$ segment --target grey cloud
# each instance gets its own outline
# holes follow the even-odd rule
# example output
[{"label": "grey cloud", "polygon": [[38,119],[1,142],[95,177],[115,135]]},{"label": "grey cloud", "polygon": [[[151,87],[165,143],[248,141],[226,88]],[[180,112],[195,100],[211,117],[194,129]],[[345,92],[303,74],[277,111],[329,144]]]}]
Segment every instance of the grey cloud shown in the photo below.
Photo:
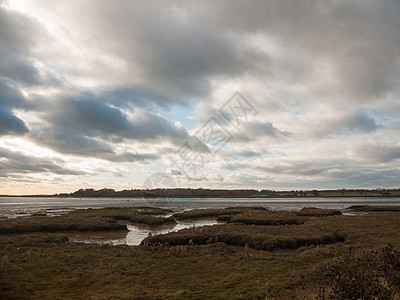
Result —
[{"label": "grey cloud", "polygon": [[70,169],[63,166],[64,161],[45,158],[36,157],[27,155],[17,151],[12,151],[4,148],[0,148],[0,169],[2,174],[6,177],[10,175],[32,173],[52,173],[60,175],[82,175],[87,174],[84,172]]},{"label": "grey cloud", "polygon": [[21,92],[13,81],[5,78],[0,78],[0,106],[13,107],[20,107],[24,104],[25,100],[25,98]]},{"label": "grey cloud", "polygon": [[0,79],[0,135],[13,135],[11,134],[20,135],[26,133],[29,131],[24,121],[15,116],[13,112],[12,113],[13,108],[19,108],[23,106],[25,100],[23,96],[16,86],[9,80],[4,79]]},{"label": "grey cloud", "polygon": [[232,142],[238,143],[239,142],[260,141],[261,139],[266,137],[275,139],[281,137],[288,135],[288,133],[281,132],[280,130],[275,127],[272,123],[268,122],[263,122],[253,121],[251,122],[244,122],[240,125],[240,129],[238,133],[233,133],[233,137]]},{"label": "grey cloud", "polygon": [[0,61],[0,74],[13,80],[27,84],[36,84],[40,82],[40,76],[33,64],[33,60],[30,59],[30,49],[38,42],[39,38],[43,31],[38,23],[23,15],[14,11],[5,10],[3,7],[0,7],[0,57],[2,58]]},{"label": "grey cloud", "polygon": [[31,139],[38,144],[52,149],[60,153],[69,154],[85,157],[91,157],[116,162],[145,162],[159,158],[157,155],[149,153],[143,154],[126,152],[120,153],[116,153],[114,147],[109,143],[100,139],[98,139],[86,136],[82,132],[69,127],[58,126],[46,127],[39,126],[32,129]]},{"label": "grey cloud", "polygon": [[[134,91],[134,96],[126,97],[124,101],[148,101],[163,105],[173,102],[184,103],[190,98],[207,98],[212,90],[212,80],[218,78],[234,79],[241,76],[250,75],[262,81],[268,78],[279,79],[286,74],[297,74],[294,79],[288,76],[286,84],[299,83],[312,73],[316,82],[322,80],[316,63],[323,62],[331,63],[334,77],[338,82],[324,87],[325,93],[346,97],[351,100],[367,98],[377,100],[398,86],[400,45],[399,18],[400,6],[397,1],[366,2],[330,1],[284,1],[273,0],[250,3],[235,1],[188,1],[184,3],[177,1],[148,1],[135,6],[129,1],[119,1],[118,6],[108,1],[98,1],[95,6],[79,1],[71,1],[56,4],[52,1],[38,1],[44,7],[51,7],[55,5],[73,20],[79,19],[83,11],[87,22],[82,34],[87,40],[88,50],[102,49],[106,53],[121,59],[134,74],[140,74],[140,82],[132,78],[127,88]],[[248,42],[248,36],[259,34],[271,38],[271,42],[287,50],[289,57],[293,51],[301,54],[292,58],[290,63],[281,64],[280,59],[258,49]],[[11,37],[4,33],[8,44],[21,45],[21,40],[11,40],[13,36],[22,36],[16,29]],[[79,65],[69,64],[65,66],[70,69],[72,75],[79,75],[83,72]],[[94,64],[92,76],[98,76],[99,71]],[[36,36],[40,30],[35,28],[29,35]],[[13,28],[18,26],[9,22],[4,25]],[[270,66],[275,63],[278,67],[274,72]],[[298,63],[296,58],[307,62]]]},{"label": "grey cloud", "polygon": [[[190,98],[206,98],[212,91],[212,80],[216,78],[236,78],[244,75],[250,71],[254,74],[267,67],[271,63],[268,55],[255,48],[243,41],[241,36],[227,29],[210,27],[207,22],[198,23],[195,8],[191,8],[192,3],[185,4],[173,1],[158,1],[142,2],[138,6],[129,1],[121,1],[116,5],[108,1],[98,1],[95,6],[79,1],[71,1],[57,4],[65,15],[74,16],[77,20],[84,11],[87,26],[83,29],[86,39],[91,42],[83,44],[91,50],[100,49],[112,57],[116,57],[122,60],[125,66],[135,74],[140,74],[140,80],[126,78],[120,79],[129,83],[127,88],[135,91],[136,96],[125,99],[136,101],[142,98],[163,105],[169,102],[184,103]],[[80,75],[84,72],[79,65],[66,64],[65,68],[73,75]],[[100,70],[105,70],[108,66],[93,65],[93,77],[99,76]],[[189,14],[185,22],[176,13],[176,11]],[[43,6],[54,7],[54,2],[40,1]],[[67,28],[72,31],[78,27]]]},{"label": "grey cloud", "polygon": [[112,147],[106,143],[86,136],[81,132],[72,128],[60,125],[46,126],[39,125],[32,128],[31,138],[40,145],[44,145],[61,153],[81,155],[84,156],[92,156],[96,157],[105,154],[112,154],[113,152]]},{"label": "grey cloud", "polygon": [[[132,60],[139,65],[143,73],[152,82],[148,82],[154,90],[169,93],[176,91],[181,95],[202,97],[206,97],[211,89],[210,80],[220,76],[228,76],[232,78],[242,75],[249,70],[256,71],[258,66],[270,64],[268,56],[259,52],[233,37],[220,29],[209,28],[205,23],[200,26],[193,20],[183,24],[178,21],[173,17],[159,17],[166,13],[176,4],[159,5],[150,6],[145,12],[147,20],[143,20],[143,13],[136,8],[132,9],[122,6],[118,7],[118,21],[112,16],[105,14],[111,24],[115,25],[108,28],[110,36],[116,37],[120,40],[127,41],[126,49],[132,54]],[[123,19],[130,19],[132,23],[131,30],[127,32],[119,29],[127,25],[118,23]],[[194,11],[189,11],[189,19]],[[135,39],[127,38],[126,34]],[[103,17],[105,12],[100,12]],[[121,15],[127,17],[121,19]],[[137,16],[132,18],[132,14]]]},{"label": "grey cloud", "polygon": [[5,109],[0,106],[0,136],[3,135],[7,135],[11,134],[20,135],[28,132],[29,131],[26,125],[22,120],[18,118],[9,111]]},{"label": "grey cloud", "polygon": [[387,168],[388,169],[380,169],[375,166],[370,168],[345,168],[334,173],[330,174],[331,175],[329,179],[330,181],[328,184],[332,187],[342,186],[348,188],[381,188],[382,186],[387,187],[398,188],[398,179],[400,175],[400,170]]},{"label": "grey cloud", "polygon": [[64,101],[47,117],[54,123],[58,123],[65,124],[73,128],[75,127],[77,130],[88,131],[92,130],[97,131],[102,134],[110,134],[123,131],[129,129],[129,123],[125,114],[124,114],[117,108],[112,107],[101,101],[89,100],[83,99],[85,100],[70,100]]},{"label": "grey cloud", "polygon": [[173,175],[184,175],[180,170],[174,169],[169,169],[167,173]]},{"label": "grey cloud", "polygon": [[355,155],[360,158],[370,161],[374,161],[382,163],[385,163],[390,162],[397,159],[400,159],[400,148],[399,146],[375,145],[364,145],[366,146],[356,148],[355,151]]},{"label": "grey cloud", "polygon": [[[332,158],[310,157],[305,160],[293,159],[286,160],[280,159],[264,161],[227,163],[221,164],[221,168],[233,171],[239,171],[248,170],[248,173],[261,173],[266,177],[270,176],[273,181],[267,184],[274,184],[276,188],[283,187],[291,187],[295,186],[303,188],[336,188],[340,187],[351,188],[393,187],[398,186],[398,177],[400,174],[400,169],[395,166],[378,165],[374,162],[370,164],[354,160],[343,158]],[[395,158],[398,153],[392,153]]]},{"label": "grey cloud", "polygon": [[315,137],[323,138],[328,137],[337,136],[360,133],[368,133],[376,131],[379,128],[374,119],[370,116],[364,112],[348,113],[344,112],[342,116],[333,116],[327,115],[325,120],[323,119],[316,124],[309,124],[309,128],[305,128],[307,132],[312,134]]},{"label": "grey cloud", "polygon": [[310,161],[305,162],[301,161],[295,161],[293,162],[284,162],[270,166],[256,166],[255,169],[265,172],[270,173],[291,175],[300,176],[312,176],[319,175],[335,167],[329,163],[324,163],[318,162],[318,163]]},{"label": "grey cloud", "polygon": [[366,132],[368,132],[375,131],[378,127],[374,119],[366,114],[361,112],[349,117],[348,117],[343,120],[344,129],[345,128],[351,131]]},{"label": "grey cloud", "polygon": [[[66,129],[70,128],[71,131],[92,137],[98,137],[104,139],[118,137],[133,140],[138,140],[143,141],[168,139],[177,142],[181,142],[189,136],[183,128],[179,128],[164,118],[150,111],[145,111],[138,108],[134,109],[134,118],[132,119],[121,110],[106,103],[107,99],[84,97],[76,100],[66,100],[56,104],[50,114],[46,115],[45,119],[49,121],[55,126],[59,125]],[[136,109],[140,110],[135,114]],[[51,106],[53,104],[47,103]]]},{"label": "grey cloud", "polygon": [[257,157],[268,153],[265,151],[259,152],[255,151],[242,149],[242,150],[237,151],[233,152],[233,154],[241,157],[251,158],[252,157]]},{"label": "grey cloud", "polygon": [[[351,1],[282,1],[276,0],[264,1],[250,4],[239,0],[202,3],[203,8],[200,19],[204,22],[215,23],[218,28],[226,28],[247,33],[261,32],[271,37],[283,48],[305,54],[310,63],[309,72],[318,72],[314,75],[319,80],[318,68],[314,69],[313,64],[319,61],[332,63],[332,69],[337,85],[326,87],[324,92],[329,96],[336,95],[344,96],[351,100],[377,100],[389,92],[394,91],[398,84],[397,79],[400,73],[399,57],[400,53],[400,20],[398,16],[400,12],[400,2],[394,0],[384,1]],[[213,14],[206,8],[212,6]]]},{"label": "grey cloud", "polygon": [[159,155],[148,153],[117,153],[113,144],[120,144],[136,142],[151,144],[156,141],[163,142],[171,142],[177,146],[179,146],[190,137],[184,128],[178,127],[166,119],[150,110],[144,110],[136,106],[124,107],[133,113],[132,117],[113,104],[114,99],[110,99],[108,91],[96,96],[90,93],[84,93],[79,97],[75,98],[59,99],[55,101],[43,98],[38,98],[26,105],[27,109],[37,112],[42,119],[47,125],[41,124],[32,124],[32,132],[30,136],[32,141],[55,150],[61,153],[70,154],[87,157],[93,156],[98,158],[116,162],[145,162],[159,158]]},{"label": "grey cloud", "polygon": [[219,165],[219,168],[222,169],[233,171],[241,170],[242,169],[246,166],[249,167],[248,164],[239,162],[224,162]]}]

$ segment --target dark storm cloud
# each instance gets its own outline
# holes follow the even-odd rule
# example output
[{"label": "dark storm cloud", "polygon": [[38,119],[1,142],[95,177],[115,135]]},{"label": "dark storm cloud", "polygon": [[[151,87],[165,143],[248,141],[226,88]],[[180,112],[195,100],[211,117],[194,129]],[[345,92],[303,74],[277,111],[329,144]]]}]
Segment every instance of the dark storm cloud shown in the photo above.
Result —
[{"label": "dark storm cloud", "polygon": [[4,148],[0,148],[0,169],[1,173],[5,176],[13,174],[40,173],[52,173],[60,175],[83,175],[87,173],[79,171],[63,167],[64,161],[59,159],[57,160],[53,159],[30,156],[17,151],[12,151]]}]

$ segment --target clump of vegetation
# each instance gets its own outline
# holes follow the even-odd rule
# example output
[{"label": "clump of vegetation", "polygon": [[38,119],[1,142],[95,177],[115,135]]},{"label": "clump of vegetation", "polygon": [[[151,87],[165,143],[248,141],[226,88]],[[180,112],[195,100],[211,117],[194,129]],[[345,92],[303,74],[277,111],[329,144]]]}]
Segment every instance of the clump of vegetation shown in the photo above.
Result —
[{"label": "clump of vegetation", "polygon": [[381,206],[359,205],[349,206],[348,210],[359,212],[400,212],[400,206]]},{"label": "clump of vegetation", "polygon": [[159,226],[165,224],[175,224],[176,222],[174,218],[170,217],[167,218],[155,217],[151,215],[146,215],[134,213],[135,214],[119,214],[106,216],[117,220],[125,220],[131,222],[129,223],[144,224],[151,226]]},{"label": "clump of vegetation", "polygon": [[400,296],[400,252],[393,247],[390,243],[388,246],[377,251],[343,255],[331,266],[327,270],[325,274],[332,285],[331,289],[329,293],[329,298],[338,299],[398,299]]},{"label": "clump of vegetation", "polygon": [[226,215],[218,216],[216,220],[232,223],[240,223],[250,225],[273,225],[277,226],[282,225],[288,225],[292,224],[299,225],[305,222],[306,218],[298,217],[295,213],[286,211],[255,210],[250,210],[234,215]]},{"label": "clump of vegetation", "polygon": [[201,245],[222,242],[229,245],[241,246],[245,246],[260,250],[295,249],[302,246],[326,244],[330,244],[344,241],[344,236],[338,232],[331,232],[320,229],[314,226],[282,226],[274,228],[270,226],[250,226],[242,224],[228,224],[216,226],[206,226],[199,228],[190,228],[181,230],[177,232],[172,232],[167,234],[151,236],[142,241],[142,245],[183,245],[194,244]]},{"label": "clump of vegetation", "polygon": [[177,220],[199,219],[202,218],[213,218],[224,215],[231,215],[238,214],[244,211],[251,210],[260,210],[260,208],[259,207],[255,208],[251,207],[228,207],[230,208],[220,209],[197,209],[183,212],[175,214],[172,216]]},{"label": "clump of vegetation", "polygon": [[99,216],[119,221],[121,220],[131,222],[129,223],[144,224],[151,226],[158,226],[166,224],[176,223],[175,219],[171,217],[161,217],[155,215],[164,215],[170,212],[169,210],[148,208],[147,207],[143,208],[107,208],[91,210],[88,213],[87,210],[82,210],[76,211],[71,214],[79,214]]},{"label": "clump of vegetation", "polygon": [[301,211],[296,212],[297,215],[302,216],[311,216],[320,217],[325,216],[342,215],[342,213],[340,210],[330,209],[323,209],[312,207],[305,207],[300,210]]},{"label": "clump of vegetation", "polygon": [[141,224],[145,224],[151,226],[159,226],[165,224],[172,224],[177,222],[171,217],[161,217],[155,215],[164,215],[173,211],[165,209],[147,207],[131,208],[121,208],[115,207],[113,208],[91,209],[77,210],[70,213],[70,215],[79,215],[100,217],[107,219],[112,219],[118,221],[127,221],[131,223]]},{"label": "clump of vegetation", "polygon": [[95,217],[88,217],[82,218],[66,215],[61,216],[52,217],[44,216],[36,216],[28,218],[5,219],[0,221],[0,234],[11,233],[42,232],[52,232],[75,231],[110,231],[127,230],[126,225],[120,224],[114,220],[109,218]]},{"label": "clump of vegetation", "polygon": [[[175,211],[169,209],[153,207],[135,207],[135,211],[136,210],[142,214],[147,215],[162,215],[171,214]],[[117,208],[120,209],[122,208]]]},{"label": "clump of vegetation", "polygon": [[52,217],[39,215],[28,218],[24,218],[6,219],[0,220],[0,233],[48,232],[79,231],[85,232],[88,231],[112,231],[127,230],[126,224],[123,224],[117,221],[125,221],[133,223],[144,224],[151,226],[157,226],[165,224],[176,223],[175,219],[168,217],[169,218],[153,216],[157,213],[165,213],[163,209],[142,208],[138,209],[124,208],[104,208],[102,209],[85,209],[72,211],[64,215]]}]

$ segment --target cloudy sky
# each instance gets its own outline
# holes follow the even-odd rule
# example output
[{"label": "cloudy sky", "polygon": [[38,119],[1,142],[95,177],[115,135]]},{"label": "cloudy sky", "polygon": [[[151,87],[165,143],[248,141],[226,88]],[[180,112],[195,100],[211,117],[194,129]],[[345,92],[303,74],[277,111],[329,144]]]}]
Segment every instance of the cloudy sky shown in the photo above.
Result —
[{"label": "cloudy sky", "polygon": [[163,173],[172,177],[168,184],[184,187],[279,189],[306,189],[400,187],[400,2],[396,0],[369,1],[352,0],[190,1],[156,1],[0,0],[0,194],[17,194],[69,192],[86,187],[119,189],[142,188],[150,174]]}]

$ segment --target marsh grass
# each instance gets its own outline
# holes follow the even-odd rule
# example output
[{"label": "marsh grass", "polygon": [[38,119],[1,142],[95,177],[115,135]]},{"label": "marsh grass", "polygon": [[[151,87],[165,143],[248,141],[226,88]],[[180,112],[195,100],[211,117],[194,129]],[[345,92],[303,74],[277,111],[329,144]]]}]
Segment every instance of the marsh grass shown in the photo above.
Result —
[{"label": "marsh grass", "polygon": [[400,252],[393,247],[390,243],[388,246],[374,251],[364,251],[354,254],[350,253],[339,257],[332,265],[326,268],[325,275],[331,285],[327,296],[332,299],[399,299],[400,285]]},{"label": "marsh grass", "polygon": [[362,212],[400,212],[400,206],[378,206],[360,205],[354,205],[356,206],[351,206],[347,209],[351,211]]},{"label": "marsh grass", "polygon": [[[156,226],[166,224],[177,223],[173,218],[158,217],[154,214],[164,214],[170,211],[160,209],[146,208],[131,209],[129,208],[105,208],[101,209],[85,209],[72,211],[64,215],[51,217],[41,215],[37,216],[0,220],[0,233],[4,234],[8,233],[43,232],[78,231],[84,232],[89,231],[108,231],[127,230],[126,222]],[[117,221],[126,221],[124,224]]]},{"label": "marsh grass", "polygon": [[239,214],[245,211],[253,210],[256,211],[265,210],[264,208],[256,207],[248,207],[244,206],[242,207],[230,207],[222,209],[197,209],[183,212],[174,214],[173,217],[177,220],[185,220],[205,218],[215,218],[224,215],[232,215]]},{"label": "marsh grass", "polygon": [[240,223],[248,225],[286,225],[295,224],[297,225],[302,224],[308,219],[297,216],[297,214],[293,212],[285,211],[256,210],[255,210],[248,210],[237,214],[231,215],[221,215],[217,217],[217,220],[232,223]]},{"label": "marsh grass", "polygon": [[126,225],[120,224],[110,218],[103,218],[99,216],[95,217],[94,216],[82,218],[64,215],[62,216],[53,217],[41,216],[33,216],[29,218],[20,218],[1,220],[0,225],[0,234],[11,233],[43,232],[77,231],[100,231],[123,230],[127,230]]},{"label": "marsh grass", "polygon": [[323,209],[312,207],[304,207],[299,211],[295,213],[299,216],[313,216],[318,217],[329,216],[340,215],[343,213],[339,210],[331,209]]},{"label": "marsh grass", "polygon": [[[399,299],[399,268],[400,222],[400,213],[380,211],[360,216],[337,215],[321,217],[305,217],[305,224],[272,226],[234,223],[209,227],[185,229],[177,233],[177,237],[192,238],[196,236],[207,238],[205,245],[199,245],[195,242],[173,246],[166,243],[156,243],[146,246],[118,246],[67,242],[65,233],[32,232],[28,233],[0,233],[0,299],[325,299],[329,297],[339,299],[373,299],[378,296],[382,299]],[[266,252],[249,243],[253,237],[267,243],[276,240],[289,241],[293,239],[314,238],[336,234],[344,235],[345,241],[329,244],[297,245],[293,247],[275,247]],[[89,210],[73,212],[70,221],[77,219],[90,222],[116,220],[108,217],[112,211]],[[219,235],[234,240],[234,245],[213,239]],[[22,226],[28,226],[32,219],[44,217],[20,218]],[[392,245],[385,251],[388,242]],[[166,238],[174,237],[167,233]]]},{"label": "marsh grass", "polygon": [[339,232],[333,232],[318,228],[317,226],[294,225],[288,226],[250,226],[242,224],[228,224],[216,226],[205,226],[198,228],[183,229],[177,232],[173,232],[166,234],[147,237],[142,243],[142,245],[187,245],[190,243],[201,245],[222,242],[229,245],[245,246],[260,250],[295,249],[304,246],[335,243],[344,241],[344,236]]}]

